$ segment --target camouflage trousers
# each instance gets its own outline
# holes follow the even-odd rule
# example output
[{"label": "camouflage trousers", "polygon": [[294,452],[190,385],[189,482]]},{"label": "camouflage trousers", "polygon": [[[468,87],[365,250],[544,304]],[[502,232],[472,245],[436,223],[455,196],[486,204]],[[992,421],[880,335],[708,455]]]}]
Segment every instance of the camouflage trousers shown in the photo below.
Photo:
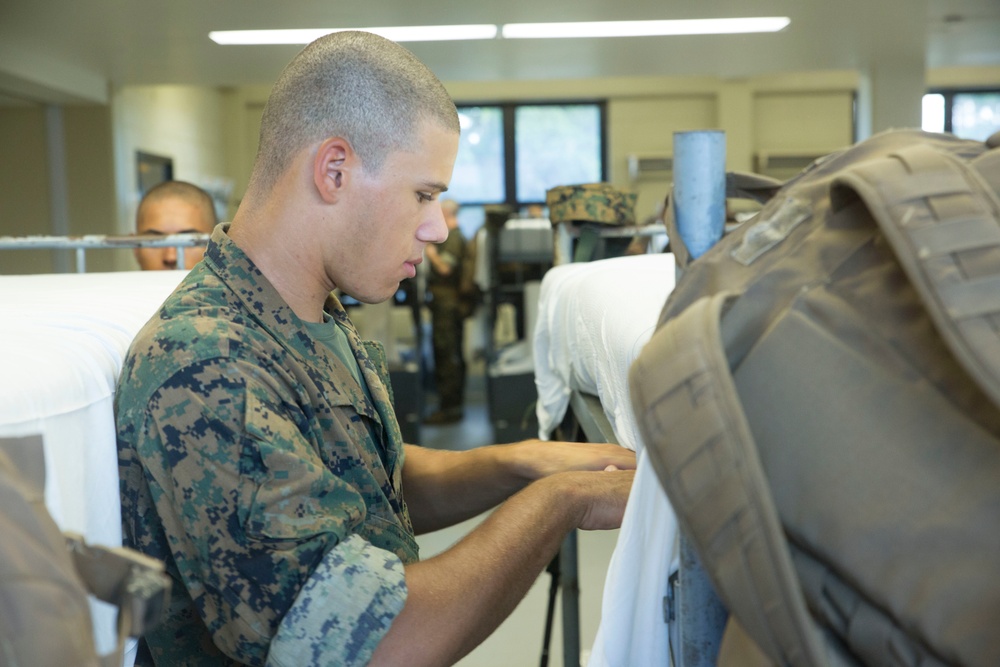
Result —
[{"label": "camouflage trousers", "polygon": [[432,338],[434,358],[434,376],[436,388],[440,398],[440,409],[461,408],[463,404],[466,370],[463,352],[464,322],[460,300],[456,289],[432,288],[431,293],[434,299],[428,304],[432,317]]}]

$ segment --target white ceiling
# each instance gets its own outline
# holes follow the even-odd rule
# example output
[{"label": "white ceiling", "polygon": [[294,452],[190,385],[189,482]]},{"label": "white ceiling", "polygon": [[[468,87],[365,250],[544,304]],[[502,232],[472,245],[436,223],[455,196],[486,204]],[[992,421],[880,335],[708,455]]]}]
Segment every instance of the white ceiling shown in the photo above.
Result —
[{"label": "white ceiling", "polygon": [[406,44],[445,81],[533,80],[642,75],[703,75],[741,77],[757,74],[824,69],[857,69],[885,57],[926,57],[927,67],[968,66],[1000,66],[1000,0],[503,0],[368,0],[364,2],[335,0],[0,0],[0,102],[4,96],[42,99],[61,87],[70,92],[132,84],[191,84],[224,86],[271,83],[300,46],[218,46],[206,34],[216,29],[354,27],[400,25],[724,17],[785,15],[793,21],[782,33],[761,35],[555,40],[503,40]]}]

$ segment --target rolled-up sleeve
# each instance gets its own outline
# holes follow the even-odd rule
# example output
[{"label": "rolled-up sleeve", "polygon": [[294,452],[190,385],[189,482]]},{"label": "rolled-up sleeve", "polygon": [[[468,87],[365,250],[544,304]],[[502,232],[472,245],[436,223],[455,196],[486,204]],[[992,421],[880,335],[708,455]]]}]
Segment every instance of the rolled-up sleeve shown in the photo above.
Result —
[{"label": "rolled-up sleeve", "polygon": [[343,541],[328,553],[300,591],[294,603],[283,619],[271,644],[267,662],[267,667],[297,667],[302,665],[351,666],[367,664],[375,648],[403,607],[407,593],[403,564],[396,555],[373,546],[355,534]]}]

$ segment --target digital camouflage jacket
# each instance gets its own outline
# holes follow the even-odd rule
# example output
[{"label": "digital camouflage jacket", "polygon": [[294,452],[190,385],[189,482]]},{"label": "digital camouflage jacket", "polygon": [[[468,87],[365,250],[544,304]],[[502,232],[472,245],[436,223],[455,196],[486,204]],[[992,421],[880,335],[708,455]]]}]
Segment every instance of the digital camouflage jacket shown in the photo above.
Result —
[{"label": "digital camouflage jacket", "polygon": [[255,265],[228,237],[224,225],[215,230],[205,256],[135,338],[125,361],[115,401],[125,544],[165,562],[173,581],[173,599],[165,621],[146,638],[159,665],[365,664],[407,596],[402,565],[417,560],[418,551],[401,487],[404,446],[393,410],[384,354],[378,344],[362,342],[339,301],[332,295],[325,306],[333,319],[347,325],[349,341],[371,395],[372,402],[336,355],[313,337]]}]

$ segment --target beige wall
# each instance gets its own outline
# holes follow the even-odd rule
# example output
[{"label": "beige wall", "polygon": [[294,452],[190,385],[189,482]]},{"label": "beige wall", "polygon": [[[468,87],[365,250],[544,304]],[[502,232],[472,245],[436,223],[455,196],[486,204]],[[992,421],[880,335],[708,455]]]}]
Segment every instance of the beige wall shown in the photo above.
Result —
[{"label": "beige wall", "polygon": [[[46,134],[46,109],[39,104],[0,109],[0,201],[0,235],[20,236],[31,235],[52,235],[49,164]],[[115,229],[113,164],[110,113],[106,106],[67,106],[61,108],[67,192],[68,233],[75,235],[110,233]],[[56,271],[53,250],[0,250],[0,274],[45,273]],[[95,271],[113,269],[113,251],[87,252],[87,269]],[[74,259],[70,257],[68,266],[74,266]],[[67,255],[71,251],[57,251]]]},{"label": "beige wall", "polygon": [[[115,208],[114,157],[112,147],[111,111],[107,106],[64,107],[65,146],[68,176],[67,184],[69,208],[69,233],[74,235],[114,233],[115,228]],[[86,252],[86,271],[113,271],[116,265],[115,258],[120,251],[101,250]]]},{"label": "beige wall", "polygon": [[[812,151],[818,143],[831,145],[828,152],[852,142],[850,101],[858,78],[855,73],[839,71],[765,77],[736,81],[705,77],[636,77],[536,82],[446,82],[446,87],[457,103],[504,101],[547,101],[593,99],[608,99],[608,131],[609,181],[639,192],[636,211],[640,220],[655,213],[669,186],[669,173],[658,179],[629,180],[628,155],[671,156],[673,132],[700,129],[724,129],[727,134],[727,164],[729,169],[750,171],[757,150],[774,136],[780,136],[789,123],[806,122],[808,130],[777,145]],[[261,112],[270,88],[250,87],[237,90],[240,128],[242,133],[241,164],[255,153]],[[237,197],[245,190],[246,177],[237,178]]]},{"label": "beige wall", "polygon": [[628,156],[657,157],[672,155],[673,132],[718,127],[717,105],[715,96],[694,93],[689,95],[680,95],[645,97],[623,97],[610,100],[608,106],[609,175],[612,182],[629,187],[639,193],[636,208],[637,219],[641,221],[657,212],[657,207],[665,198],[668,174],[657,177],[643,177],[635,181],[629,181]]},{"label": "beige wall", "polygon": [[[0,235],[14,235],[49,234],[50,217],[44,110],[37,106],[0,109],[0,156],[4,156],[0,161]],[[0,274],[25,273],[32,267],[40,267],[47,272],[51,272],[51,259],[49,251],[39,250],[9,251],[0,250]]]},{"label": "beige wall", "polygon": [[234,202],[238,204],[246,190],[257,150],[261,120],[265,104],[270,91],[270,86],[249,86],[234,90],[229,99],[229,111],[231,144],[233,148],[231,155],[232,173],[234,180]]}]

